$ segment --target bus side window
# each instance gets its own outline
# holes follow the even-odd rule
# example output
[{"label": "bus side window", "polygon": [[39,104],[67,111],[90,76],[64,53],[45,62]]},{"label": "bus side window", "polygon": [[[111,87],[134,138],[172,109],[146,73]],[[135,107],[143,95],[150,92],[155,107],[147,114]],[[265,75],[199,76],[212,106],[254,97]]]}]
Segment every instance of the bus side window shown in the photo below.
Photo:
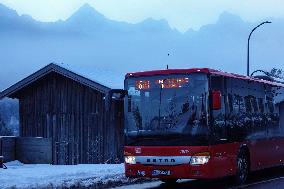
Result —
[{"label": "bus side window", "polygon": [[234,111],[236,114],[240,114],[244,112],[245,112],[245,107],[244,105],[242,96],[241,96],[237,94],[235,94],[234,97],[233,103],[234,101],[233,108],[234,106]]},{"label": "bus side window", "polygon": [[264,103],[263,98],[258,98],[258,105],[260,113],[262,113],[263,115],[264,111]]},{"label": "bus side window", "polygon": [[233,99],[232,94],[228,94],[228,100],[229,112],[227,112],[231,114],[233,111]]},{"label": "bus side window", "polygon": [[266,115],[267,121],[268,137],[276,137],[280,135],[280,128],[279,121],[280,123],[279,112],[279,107],[278,109],[279,103],[276,106],[275,101],[275,97],[274,93],[273,88],[269,88],[267,89],[266,98]]},{"label": "bus side window", "polygon": [[246,137],[245,124],[246,126],[245,122],[246,118],[245,113],[246,115],[246,110],[245,101],[243,97],[237,94],[235,94],[234,97],[234,115],[235,113],[234,119],[234,123],[235,121],[234,128],[237,141],[238,140],[242,140]]},{"label": "bus side window", "polygon": [[253,109],[254,113],[259,113],[259,111],[256,98],[254,97],[251,98],[251,102]]},{"label": "bus side window", "polygon": [[274,106],[272,98],[268,97],[267,98],[267,104],[268,112],[272,114],[274,113]]},{"label": "bus side window", "polygon": [[245,96],[244,98],[245,102],[245,106],[246,110],[247,113],[251,113],[252,112],[252,108],[250,98],[252,97],[248,96]]},{"label": "bus side window", "polygon": [[284,134],[284,101],[282,101],[279,106],[279,115],[280,119],[279,121],[281,132],[282,137]]},{"label": "bus side window", "polygon": [[226,96],[224,88],[224,77],[222,76],[211,76],[211,83],[210,90],[215,90],[220,91],[222,95],[221,100],[221,109],[217,110],[212,110],[212,129],[214,141],[216,143],[221,143],[227,141],[227,134],[225,118],[225,100]]}]

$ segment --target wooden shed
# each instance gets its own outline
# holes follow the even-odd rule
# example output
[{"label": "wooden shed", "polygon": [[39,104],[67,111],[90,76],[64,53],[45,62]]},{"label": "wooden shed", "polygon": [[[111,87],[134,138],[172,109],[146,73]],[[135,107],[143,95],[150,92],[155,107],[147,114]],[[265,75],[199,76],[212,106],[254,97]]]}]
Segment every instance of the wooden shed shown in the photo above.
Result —
[{"label": "wooden shed", "polygon": [[0,93],[0,99],[4,97],[15,98],[19,100],[20,132],[20,137],[43,137],[52,139],[52,158],[53,164],[101,163],[118,161],[122,159],[123,131],[123,104],[119,101],[114,101],[111,106],[110,112],[106,112],[104,100],[106,95],[110,89],[104,85],[82,76],[63,67],[52,63],[43,68]]}]

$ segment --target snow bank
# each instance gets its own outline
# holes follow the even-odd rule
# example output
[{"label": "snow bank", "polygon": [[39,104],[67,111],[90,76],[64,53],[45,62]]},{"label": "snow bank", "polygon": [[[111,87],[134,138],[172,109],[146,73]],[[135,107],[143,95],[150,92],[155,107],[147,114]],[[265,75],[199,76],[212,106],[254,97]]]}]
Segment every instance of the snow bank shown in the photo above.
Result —
[{"label": "snow bank", "polygon": [[85,187],[92,186],[92,188],[103,187],[107,185],[111,186],[115,186],[114,183],[124,184],[130,182],[134,182],[124,176],[124,164],[91,164],[69,165],[59,165],[37,164],[23,164],[18,161],[14,161],[6,164],[9,169],[0,169],[0,188],[59,188],[80,187]]}]

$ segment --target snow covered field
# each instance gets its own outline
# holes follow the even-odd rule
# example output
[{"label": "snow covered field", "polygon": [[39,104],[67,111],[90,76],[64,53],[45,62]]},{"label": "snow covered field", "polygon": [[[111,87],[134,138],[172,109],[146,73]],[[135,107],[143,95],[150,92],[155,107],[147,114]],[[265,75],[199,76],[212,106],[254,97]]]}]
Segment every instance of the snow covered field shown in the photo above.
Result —
[{"label": "snow covered field", "polygon": [[93,164],[71,165],[59,165],[37,164],[23,164],[18,161],[14,161],[6,164],[9,169],[0,169],[0,188],[57,188],[90,187],[94,188],[109,187],[129,183],[136,182],[128,179],[124,175],[124,164]]}]

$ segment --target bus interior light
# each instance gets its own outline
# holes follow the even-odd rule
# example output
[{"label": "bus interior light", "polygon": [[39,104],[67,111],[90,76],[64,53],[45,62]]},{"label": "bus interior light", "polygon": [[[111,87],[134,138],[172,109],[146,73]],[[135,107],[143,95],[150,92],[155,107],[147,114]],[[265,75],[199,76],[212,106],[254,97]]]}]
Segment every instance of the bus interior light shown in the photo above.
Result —
[{"label": "bus interior light", "polygon": [[136,164],[136,161],[135,156],[125,156],[125,163],[130,164]]}]

